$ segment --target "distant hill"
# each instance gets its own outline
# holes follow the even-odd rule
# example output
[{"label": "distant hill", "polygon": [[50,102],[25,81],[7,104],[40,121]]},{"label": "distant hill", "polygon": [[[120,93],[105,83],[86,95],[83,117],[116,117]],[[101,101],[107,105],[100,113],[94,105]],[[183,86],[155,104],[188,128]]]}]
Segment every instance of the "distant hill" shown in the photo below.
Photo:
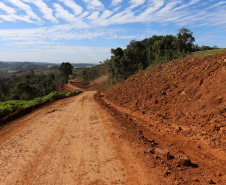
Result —
[{"label": "distant hill", "polygon": [[75,68],[89,68],[94,66],[97,64],[85,63],[72,63],[72,66]]},{"label": "distant hill", "polygon": [[[28,70],[43,69],[53,68],[56,67],[56,68],[61,64],[59,63],[54,63],[36,62],[13,62],[9,61],[5,62],[6,61],[0,61],[0,74],[7,74],[19,72],[23,72]],[[88,68],[94,66],[95,66],[95,64],[85,63],[79,63],[73,64],[72,62],[73,67],[76,68]]]},{"label": "distant hill", "polygon": [[6,71],[4,70],[11,71],[23,71],[33,69],[45,68],[49,68],[55,66],[57,66],[57,64],[47,63],[25,62],[0,62],[0,68],[1,72],[2,70]]}]

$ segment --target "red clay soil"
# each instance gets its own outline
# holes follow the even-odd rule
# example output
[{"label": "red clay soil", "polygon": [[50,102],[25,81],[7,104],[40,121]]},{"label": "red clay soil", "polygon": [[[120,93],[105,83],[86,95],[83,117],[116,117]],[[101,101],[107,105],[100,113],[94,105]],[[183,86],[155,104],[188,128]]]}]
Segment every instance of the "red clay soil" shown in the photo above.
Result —
[{"label": "red clay soil", "polygon": [[66,84],[64,84],[63,87],[63,91],[61,91],[61,85],[58,85],[56,89],[57,92],[60,92],[67,93],[71,91],[75,91],[73,90],[78,89],[80,88],[75,88],[75,86],[74,86],[70,83]]},{"label": "red clay soil", "polygon": [[174,184],[226,184],[226,53],[209,56],[196,58],[189,57],[179,60],[175,60],[166,64],[152,68],[144,72],[139,73],[122,82],[117,84],[98,94],[96,98],[119,119],[124,121],[124,126],[129,130],[133,130],[139,133],[137,136],[146,147],[144,154],[154,158],[156,166],[161,165],[166,168],[163,172],[163,177],[168,178],[170,183]]},{"label": "red clay soil", "polygon": [[108,82],[108,76],[106,75],[104,75],[92,81],[86,82],[80,80],[76,78],[76,79],[70,81],[71,84],[82,89],[87,91],[100,90],[105,87]]}]

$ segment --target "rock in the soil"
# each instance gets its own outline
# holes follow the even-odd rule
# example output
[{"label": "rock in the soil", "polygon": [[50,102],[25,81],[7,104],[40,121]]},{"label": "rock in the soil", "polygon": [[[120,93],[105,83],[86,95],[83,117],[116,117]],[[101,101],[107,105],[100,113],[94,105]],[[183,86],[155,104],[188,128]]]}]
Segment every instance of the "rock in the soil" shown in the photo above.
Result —
[{"label": "rock in the soil", "polygon": [[217,184],[212,180],[211,181],[210,179],[209,184]]},{"label": "rock in the soil", "polygon": [[171,154],[170,153],[168,150],[161,149],[159,148],[155,148],[154,153],[156,153],[156,154],[161,156],[167,159],[167,160],[174,159],[174,156]]},{"label": "rock in the soil", "polygon": [[182,156],[180,156],[179,159],[179,164],[185,166],[191,166],[192,165],[191,161],[188,156],[184,155]]},{"label": "rock in the soil", "polygon": [[220,134],[222,134],[226,133],[226,128],[225,127],[221,127],[219,131]]},{"label": "rock in the soil", "polygon": [[177,133],[183,130],[181,127],[177,127],[174,131],[176,133]]},{"label": "rock in the soil", "polygon": [[200,182],[199,179],[195,178],[191,179],[196,182]]},{"label": "rock in the soil", "polygon": [[163,173],[163,177],[165,177],[166,178],[170,173],[171,175],[171,171],[167,170]]}]

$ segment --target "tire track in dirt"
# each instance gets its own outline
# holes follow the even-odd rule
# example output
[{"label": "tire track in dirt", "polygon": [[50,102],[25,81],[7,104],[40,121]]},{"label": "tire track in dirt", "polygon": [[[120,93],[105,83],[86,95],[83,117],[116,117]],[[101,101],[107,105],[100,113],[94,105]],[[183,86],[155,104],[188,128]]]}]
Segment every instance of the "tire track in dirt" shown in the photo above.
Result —
[{"label": "tire track in dirt", "polygon": [[27,173],[24,179],[26,179],[26,184],[30,184],[30,179],[32,179],[33,178],[35,173],[36,173],[37,169],[41,163],[42,163],[45,158],[50,152],[52,148],[56,143],[61,136],[65,133],[65,126],[66,128],[69,123],[69,119],[68,121],[67,119],[63,125],[63,127],[58,130],[60,131],[57,131],[56,135],[52,137],[52,138],[49,142],[45,150],[41,153],[39,158],[36,161],[32,168],[29,172],[28,175]]}]

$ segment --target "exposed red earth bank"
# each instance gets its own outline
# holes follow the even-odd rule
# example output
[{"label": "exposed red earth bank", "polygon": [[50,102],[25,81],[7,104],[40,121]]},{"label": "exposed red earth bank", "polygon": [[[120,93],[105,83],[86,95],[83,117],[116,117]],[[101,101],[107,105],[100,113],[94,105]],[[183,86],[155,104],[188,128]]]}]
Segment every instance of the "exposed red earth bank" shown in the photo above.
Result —
[{"label": "exposed red earth bank", "polygon": [[[119,118],[127,121],[132,128],[140,130],[141,135],[141,139],[146,146],[148,152],[144,155],[157,158],[154,160],[165,166],[166,177],[179,184],[209,184],[213,183],[222,184],[226,184],[226,53],[215,55],[197,58],[192,58],[188,57],[180,60],[176,60],[150,69],[144,72],[139,73],[124,81],[100,93],[97,97],[98,100],[118,116]],[[188,157],[193,164],[183,166],[177,162],[181,160],[181,156]],[[171,154],[173,159],[165,158],[160,155],[156,150],[163,149]],[[158,143],[155,147],[153,142]]]}]

